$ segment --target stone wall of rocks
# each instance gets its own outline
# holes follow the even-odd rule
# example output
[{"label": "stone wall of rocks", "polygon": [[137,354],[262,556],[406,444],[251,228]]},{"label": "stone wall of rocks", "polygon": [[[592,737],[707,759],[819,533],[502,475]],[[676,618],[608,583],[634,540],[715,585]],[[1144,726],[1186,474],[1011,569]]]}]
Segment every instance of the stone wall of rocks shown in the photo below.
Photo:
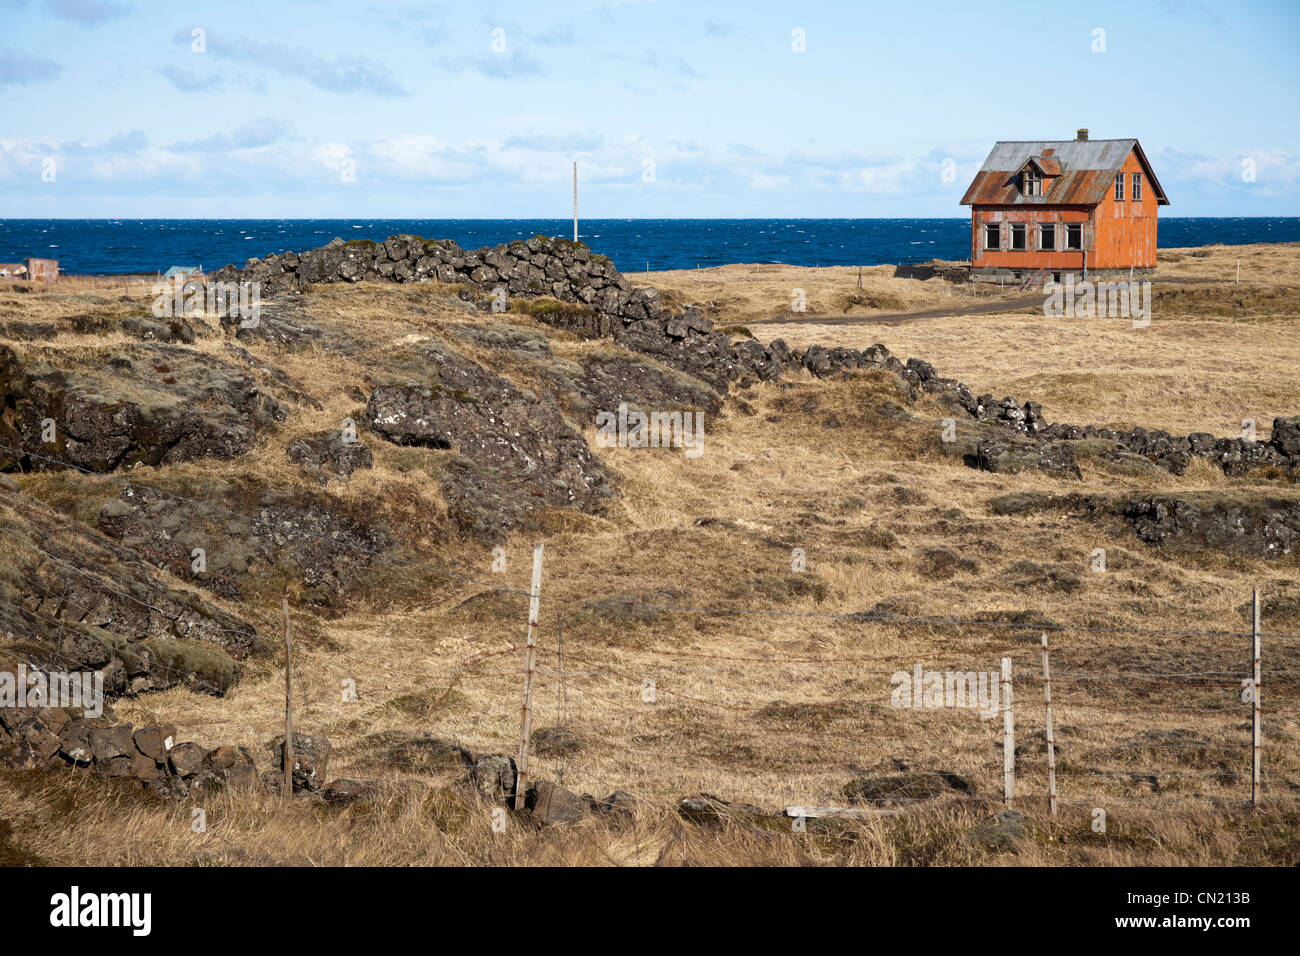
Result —
[{"label": "stone wall of rocks", "polygon": [[[977,396],[961,381],[939,376],[929,363],[911,357],[904,363],[879,344],[863,350],[812,346],[805,353],[790,353],[811,374],[820,378],[841,376],[865,369],[885,369],[905,380],[914,397],[922,392],[949,399],[973,421],[1005,426],[1012,433],[1034,439],[1037,444],[1054,444],[1067,449],[1068,443],[1091,439],[1108,442],[1182,476],[1193,458],[1211,459],[1230,476],[1237,476],[1259,467],[1272,466],[1300,479],[1300,416],[1274,418],[1269,441],[1250,441],[1240,438],[1219,438],[1202,432],[1179,436],[1164,430],[1138,427],[1123,431],[1089,425],[1084,426],[1047,422],[1039,402],[1020,402],[1010,396],[997,400],[991,393]],[[984,443],[974,464],[995,471],[1003,448],[996,441]]]},{"label": "stone wall of rocks", "polygon": [[543,236],[467,251],[450,240],[428,240],[403,234],[380,242],[335,239],[321,249],[250,259],[242,269],[230,265],[209,276],[209,282],[258,282],[264,298],[302,291],[314,284],[364,281],[435,282],[462,287],[462,296],[475,301],[480,309],[490,312],[503,292],[506,299],[550,297],[569,307],[536,314],[538,320],[589,336],[612,337],[635,350],[644,352],[722,389],[735,380],[776,378],[781,367],[777,352],[751,341],[732,346],[728,336],[714,331],[712,322],[693,307],[676,313],[665,305],[657,289],[634,288],[607,257],[593,253],[585,243]]},{"label": "stone wall of rocks", "polygon": [[253,758],[246,749],[225,746],[209,749],[195,743],[181,741],[176,726],[167,724],[135,728],[130,724],[114,723],[107,708],[103,717],[89,719],[80,708],[40,707],[0,707],[0,762],[11,769],[38,768],[82,768],[96,776],[129,780],[164,797],[182,798],[227,787],[246,788],[258,784]]},{"label": "stone wall of rocks", "polygon": [[[277,792],[283,788],[284,740],[282,736],[269,746],[273,767],[259,776],[254,758],[247,748],[224,745],[210,749],[193,742],[182,741],[176,725],[168,723],[138,727],[116,722],[112,708],[106,704],[100,717],[89,717],[82,707],[0,706],[0,766],[12,769],[82,769],[98,777],[129,781],[164,798],[185,799],[228,788],[246,790],[258,787]],[[294,732],[293,789],[296,795],[317,797],[331,803],[346,803],[368,792],[368,785],[348,778],[326,782],[331,746],[327,736]],[[16,680],[27,674],[11,663],[0,669]]]},{"label": "stone wall of rocks", "polygon": [[1087,439],[1103,440],[1181,476],[1193,458],[1212,459],[1231,476],[1269,465],[1300,478],[1300,416],[1276,419],[1269,443],[1195,433],[1184,436],[1137,427],[1128,431],[1047,422],[1038,403],[974,394],[963,382],[939,376],[930,364],[919,359],[900,360],[881,344],[862,350],[814,345],[805,350],[791,349],[779,338],[766,346],[752,339],[733,342],[694,307],[672,312],[654,288],[633,288],[607,257],[592,253],[585,243],[541,236],[466,252],[451,240],[428,240],[402,234],[380,242],[335,240],[321,249],[250,260],[242,270],[229,265],[211,277],[223,281],[258,281],[267,295],[301,290],[313,283],[389,280],[401,282],[435,281],[464,287],[483,310],[491,309],[495,291],[526,298],[551,297],[574,307],[536,314],[540,320],[589,335],[604,336],[691,374],[724,392],[729,385],[774,380],[801,368],[819,379],[879,368],[903,378],[914,396],[922,392],[948,397],[975,422],[1007,426],[1010,441],[985,441],[966,459],[971,466],[995,471],[1034,467],[1067,475],[1079,474],[1069,443]]}]

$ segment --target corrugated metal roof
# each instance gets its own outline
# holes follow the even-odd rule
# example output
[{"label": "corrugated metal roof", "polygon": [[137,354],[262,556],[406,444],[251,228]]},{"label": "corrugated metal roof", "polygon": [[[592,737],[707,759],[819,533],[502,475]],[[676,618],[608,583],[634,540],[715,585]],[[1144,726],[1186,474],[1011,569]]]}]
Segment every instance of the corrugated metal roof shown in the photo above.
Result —
[{"label": "corrugated metal roof", "polygon": [[1053,150],[1053,157],[1065,167],[1081,170],[1103,170],[1118,171],[1137,142],[1136,138],[1108,140],[1020,141],[1000,141],[996,143],[980,171],[1008,171],[1020,169],[1031,156],[1040,156],[1046,148]]},{"label": "corrugated metal roof", "polygon": [[1033,156],[1029,160],[1046,175],[1056,176],[1061,174],[1061,167],[1058,161],[1047,155]]},{"label": "corrugated metal roof", "polygon": [[[1136,151],[1160,205],[1169,204],[1135,138],[1106,140],[1025,141],[1000,141],[996,143],[961,201],[962,205],[985,204],[1010,205],[1095,205],[1101,202],[1130,153]],[[1045,183],[1043,196],[1024,196],[1019,191],[1017,173],[1032,159],[1044,167],[1054,159],[1059,166],[1060,176],[1051,176]],[[1044,151],[1049,151],[1049,159],[1043,160]]]}]

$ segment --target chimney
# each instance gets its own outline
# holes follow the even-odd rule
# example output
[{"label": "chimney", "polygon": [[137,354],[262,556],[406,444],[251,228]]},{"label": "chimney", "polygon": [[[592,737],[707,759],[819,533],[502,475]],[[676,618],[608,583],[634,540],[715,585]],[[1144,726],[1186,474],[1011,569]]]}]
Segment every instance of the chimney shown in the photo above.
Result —
[{"label": "chimney", "polygon": [[1076,137],[1077,141],[1088,141],[1088,128],[1078,128]]}]

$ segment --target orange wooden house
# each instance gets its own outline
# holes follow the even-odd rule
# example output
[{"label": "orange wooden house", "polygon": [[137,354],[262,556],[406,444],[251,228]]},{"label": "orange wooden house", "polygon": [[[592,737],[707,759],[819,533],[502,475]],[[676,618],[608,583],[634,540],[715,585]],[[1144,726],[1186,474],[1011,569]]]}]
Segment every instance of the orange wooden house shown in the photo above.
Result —
[{"label": "orange wooden house", "polygon": [[1074,141],[997,141],[960,203],[972,209],[971,273],[974,278],[995,279],[1002,277],[1063,281],[1066,275],[1100,277],[1151,271],[1157,259],[1157,208],[1170,204],[1136,139],[1089,140],[1087,129],[1080,129]]}]

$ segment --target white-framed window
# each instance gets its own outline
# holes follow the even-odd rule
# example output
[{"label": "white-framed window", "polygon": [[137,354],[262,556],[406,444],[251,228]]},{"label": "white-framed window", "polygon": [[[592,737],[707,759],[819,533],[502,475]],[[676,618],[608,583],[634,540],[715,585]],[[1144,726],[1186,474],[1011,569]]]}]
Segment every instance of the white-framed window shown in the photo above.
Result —
[{"label": "white-framed window", "polygon": [[1065,251],[1081,251],[1083,248],[1083,225],[1080,223],[1065,223]]},{"label": "white-framed window", "polygon": [[1014,251],[1023,251],[1027,249],[1027,225],[1024,223],[1010,223],[1010,249]]},{"label": "white-framed window", "polygon": [[1131,173],[1131,197],[1134,202],[1141,201],[1142,197],[1142,173]]},{"label": "white-framed window", "polygon": [[1039,233],[1039,249],[1046,251],[1054,251],[1056,248],[1056,226],[1055,222],[1045,222],[1039,224],[1038,235]]},{"label": "white-framed window", "polygon": [[1043,179],[1041,174],[1035,169],[1031,167],[1026,169],[1022,173],[1022,195],[1027,196],[1042,196],[1042,191]]},{"label": "white-framed window", "polygon": [[984,223],[984,250],[996,250],[1000,249],[1001,235],[1000,228],[1000,224],[995,222]]},{"label": "white-framed window", "polygon": [[1115,179],[1114,196],[1115,202],[1124,201],[1125,197],[1125,192],[1124,173],[1116,173]]}]

